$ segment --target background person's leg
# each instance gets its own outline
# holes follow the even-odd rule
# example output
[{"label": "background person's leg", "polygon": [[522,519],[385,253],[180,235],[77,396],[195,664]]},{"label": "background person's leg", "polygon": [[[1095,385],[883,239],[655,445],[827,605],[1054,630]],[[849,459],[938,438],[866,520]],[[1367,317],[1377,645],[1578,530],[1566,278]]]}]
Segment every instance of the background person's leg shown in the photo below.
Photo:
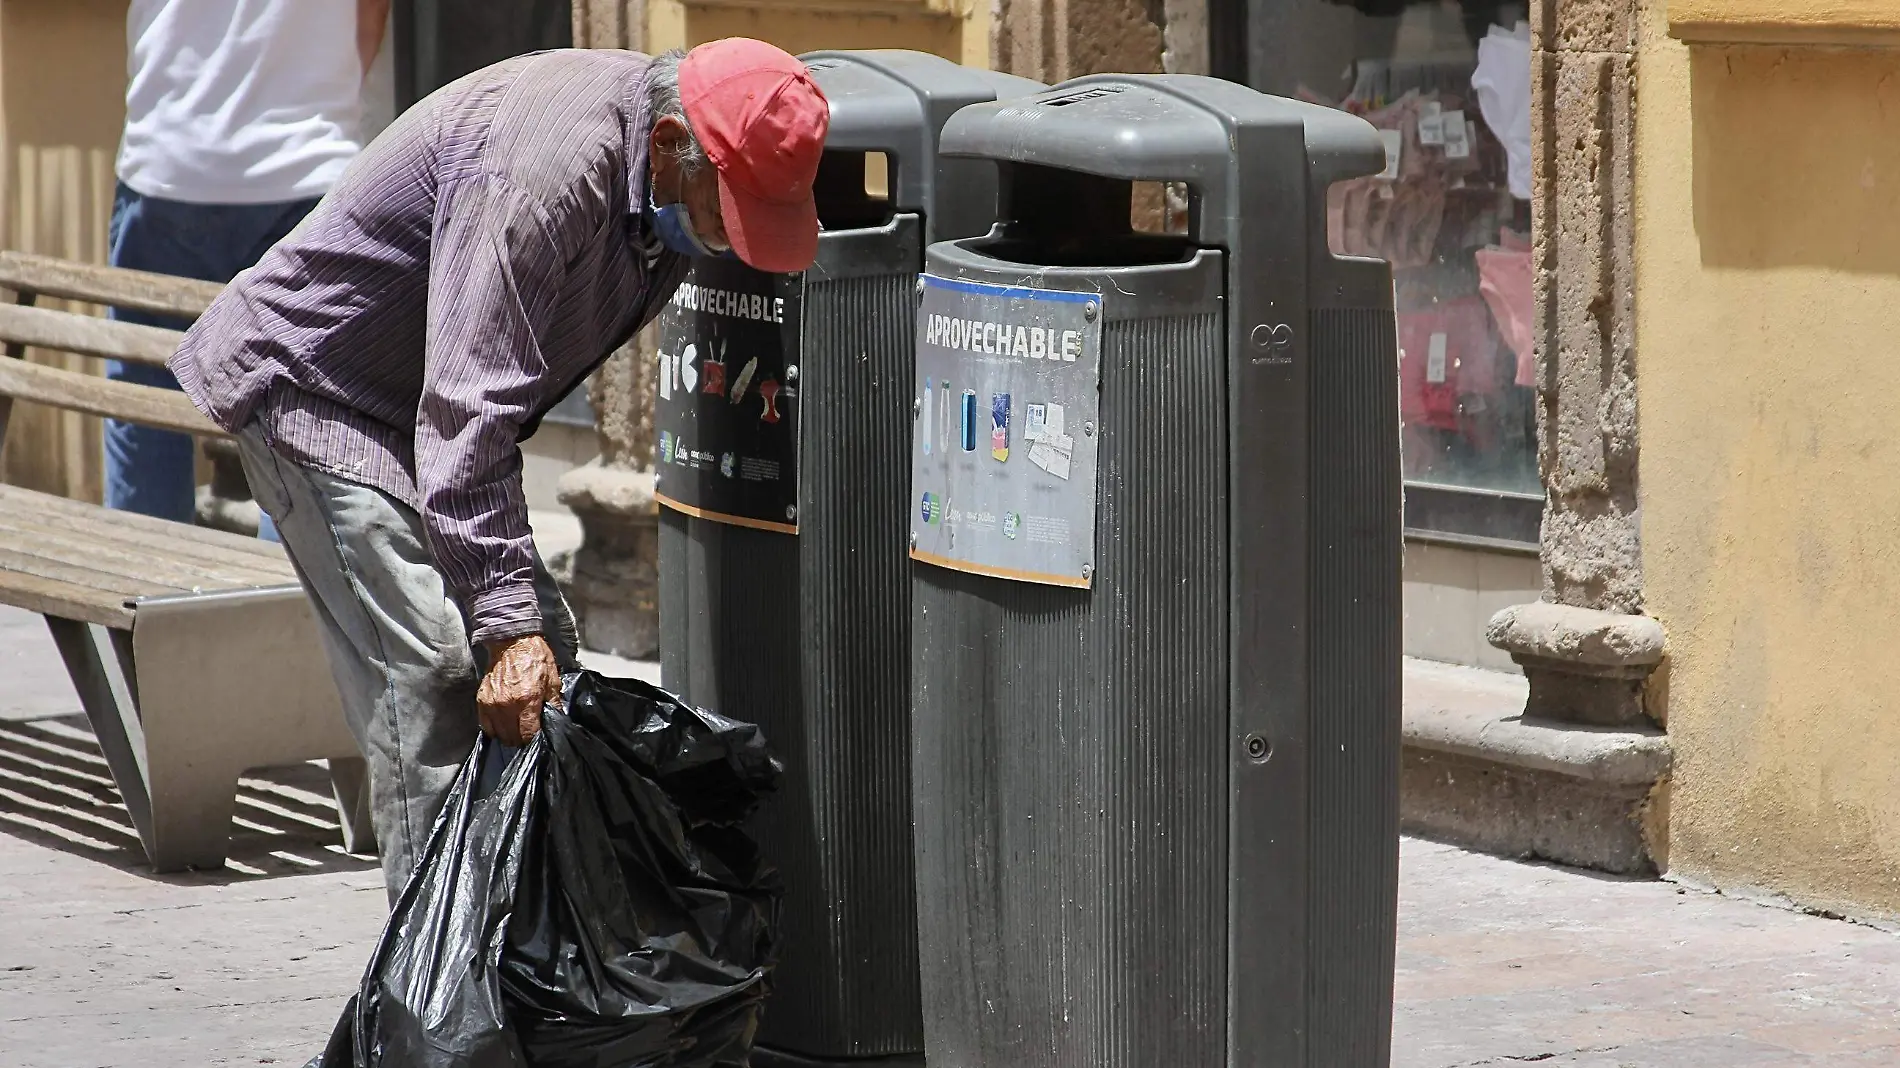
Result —
[{"label": "background person's leg", "polygon": [[[249,266],[296,225],[318,201],[313,200],[261,205],[198,205],[147,197],[119,184],[109,231],[109,261],[115,266],[224,283]],[[108,419],[105,432],[106,506],[191,523],[195,510],[194,446],[189,436]],[[108,378],[177,390],[175,378],[165,369],[110,360],[107,370]],[[183,330],[190,324],[172,317],[109,308],[110,319]],[[274,525],[259,534],[276,541]]]}]

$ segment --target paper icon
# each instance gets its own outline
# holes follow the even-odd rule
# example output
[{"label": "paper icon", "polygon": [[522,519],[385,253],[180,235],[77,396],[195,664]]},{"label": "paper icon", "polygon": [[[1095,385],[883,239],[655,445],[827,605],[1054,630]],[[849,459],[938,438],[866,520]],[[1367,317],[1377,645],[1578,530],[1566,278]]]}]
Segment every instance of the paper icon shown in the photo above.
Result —
[{"label": "paper icon", "polygon": [[1029,458],[1035,466],[1063,480],[1068,480],[1070,476],[1071,453],[1054,447],[1045,442],[1039,442],[1032,445],[1029,452]]}]

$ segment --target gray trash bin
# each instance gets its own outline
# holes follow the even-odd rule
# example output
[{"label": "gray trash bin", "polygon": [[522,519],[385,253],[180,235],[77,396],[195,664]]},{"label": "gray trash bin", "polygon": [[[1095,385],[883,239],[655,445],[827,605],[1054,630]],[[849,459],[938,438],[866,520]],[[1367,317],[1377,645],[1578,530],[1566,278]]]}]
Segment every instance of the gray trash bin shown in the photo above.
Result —
[{"label": "gray trash bin", "polygon": [[[921,954],[929,1061],[964,1068],[1213,1068],[1219,1066],[1373,1068],[1389,1062],[1398,840],[1401,520],[1396,345],[1391,272],[1382,262],[1336,259],[1328,250],[1326,192],[1332,183],[1383,169],[1381,136],[1360,119],[1204,77],[1099,75],[1069,82],[1029,98],[965,108],[945,126],[942,152],[1001,161],[1001,223],[990,236],[931,244],[918,323],[913,460],[913,731]],[[1184,235],[1131,232],[1133,182],[1184,181],[1190,194]]]},{"label": "gray trash bin", "polygon": [[804,57],[831,104],[831,123],[817,189],[823,232],[815,265],[802,276],[768,276],[731,261],[701,261],[662,316],[658,397],[662,680],[697,704],[759,723],[788,770],[781,791],[760,816],[760,844],[786,878],[780,959],[759,1042],[757,1065],[890,1058],[912,1064],[922,1051],[910,804],[908,565],[905,556],[911,333],[924,245],[930,240],[984,233],[995,219],[995,166],[987,161],[936,159],[936,136],[944,121],[964,104],[1041,90],[1040,83],[972,69],[921,52],[821,52]]}]

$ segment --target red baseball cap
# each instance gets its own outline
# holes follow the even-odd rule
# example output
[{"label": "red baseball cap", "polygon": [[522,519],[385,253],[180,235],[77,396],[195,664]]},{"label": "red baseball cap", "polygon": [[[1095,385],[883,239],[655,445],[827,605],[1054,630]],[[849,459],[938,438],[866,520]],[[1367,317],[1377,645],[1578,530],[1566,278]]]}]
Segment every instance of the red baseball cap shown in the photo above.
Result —
[{"label": "red baseball cap", "polygon": [[730,38],[694,47],[679,65],[681,103],[698,139],[716,169],[725,230],[734,252],[749,266],[768,272],[795,272],[807,269],[815,258],[819,226],[812,188],[830,123],[828,103],[803,62],[773,45],[747,38]]}]

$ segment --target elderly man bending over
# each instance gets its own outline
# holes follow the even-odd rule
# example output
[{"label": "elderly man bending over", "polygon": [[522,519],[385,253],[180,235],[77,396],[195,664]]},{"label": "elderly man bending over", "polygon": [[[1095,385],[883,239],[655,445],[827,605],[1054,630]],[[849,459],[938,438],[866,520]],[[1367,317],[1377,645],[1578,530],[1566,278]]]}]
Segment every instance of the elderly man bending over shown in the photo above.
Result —
[{"label": "elderly man bending over", "polygon": [[533,433],[542,415],[664,306],[694,256],[731,254],[762,271],[802,271],[815,256],[818,225],[811,191],[828,124],[828,105],[799,60],[761,41],[730,39],[658,57],[604,50],[559,50],[511,59],[454,82],[411,109],[361,155],[305,222],[233,282],[191,330],[169,367],[209,418],[238,436],[246,472],[312,599],[348,720],[370,768],[372,814],[391,900],[401,891],[478,727],[511,746],[530,740],[577,651],[573,620],[531,542],[518,442]]}]

